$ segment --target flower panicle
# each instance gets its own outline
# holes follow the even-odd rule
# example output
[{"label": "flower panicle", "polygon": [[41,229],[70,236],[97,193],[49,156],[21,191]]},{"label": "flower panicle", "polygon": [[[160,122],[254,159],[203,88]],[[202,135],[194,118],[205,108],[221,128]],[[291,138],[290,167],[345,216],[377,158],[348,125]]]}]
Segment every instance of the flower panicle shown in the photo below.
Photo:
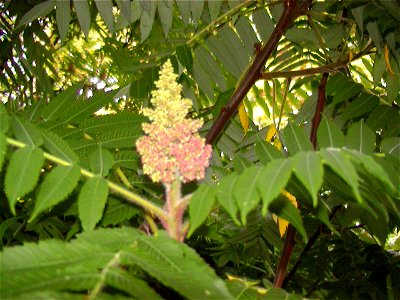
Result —
[{"label": "flower panicle", "polygon": [[143,124],[143,129],[146,135],[142,137],[137,141],[136,146],[138,151],[141,155],[144,173],[150,176],[154,182],[161,182],[165,184],[171,183],[178,178],[184,182],[203,179],[205,175],[205,168],[208,167],[212,149],[210,145],[206,145],[204,139],[199,136],[198,131],[203,124],[202,120],[186,118],[191,106],[191,101],[181,97],[182,87],[176,81],[176,75],[174,74],[171,62],[167,61],[162,68],[160,72],[160,77],[156,84],[157,89],[152,92],[152,97],[151,102],[154,108],[148,108],[143,110],[144,114],[149,117],[151,123]]}]

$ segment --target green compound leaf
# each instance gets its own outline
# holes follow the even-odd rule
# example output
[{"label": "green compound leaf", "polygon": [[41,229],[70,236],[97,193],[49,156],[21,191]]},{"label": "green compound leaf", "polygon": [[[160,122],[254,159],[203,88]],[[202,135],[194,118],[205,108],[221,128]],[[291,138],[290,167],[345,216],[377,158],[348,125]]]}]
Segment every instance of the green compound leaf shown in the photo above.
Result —
[{"label": "green compound leaf", "polygon": [[322,184],[323,180],[323,169],[321,160],[318,154],[314,152],[301,152],[296,154],[293,158],[293,170],[294,172],[301,182],[307,189],[312,197],[314,207],[317,207],[318,203],[318,192]]},{"label": "green compound leaf", "polygon": [[189,206],[190,222],[191,224],[188,236],[192,235],[195,230],[206,220],[215,202],[215,186],[211,185],[202,184],[196,191],[191,198]]},{"label": "green compound leaf", "polygon": [[106,25],[112,34],[114,31],[114,20],[113,13],[112,8],[113,10],[113,4],[111,0],[94,0],[95,3],[100,14]]},{"label": "green compound leaf", "polygon": [[102,217],[105,205],[107,200],[108,194],[108,185],[106,180],[100,177],[93,177],[88,180],[83,186],[81,190],[78,198],[79,216],[82,223],[83,229],[86,231],[94,229],[96,225]]},{"label": "green compound leaf", "polygon": [[51,207],[61,202],[74,190],[78,183],[80,176],[80,169],[75,166],[57,166],[46,176],[43,182],[40,187],[36,201],[35,207],[29,221],[30,222],[36,218],[38,214]]},{"label": "green compound leaf", "polygon": [[56,2],[56,17],[57,25],[60,35],[61,41],[63,41],[67,35],[69,27],[70,17],[70,1],[58,0]]},{"label": "green compound leaf", "polygon": [[87,1],[75,0],[73,0],[76,14],[81,28],[86,37],[88,37],[90,26],[91,19],[90,18],[90,11],[89,6]]},{"label": "green compound leaf", "polygon": [[[167,236],[166,232],[160,231],[157,237],[153,236],[141,236],[124,251],[121,255],[122,264],[127,263],[137,265],[150,275],[163,284],[172,288],[188,299],[224,299],[228,300],[234,298],[229,292],[223,280],[217,276],[212,268],[206,263],[202,259],[195,251],[184,243],[180,243],[173,239]],[[188,284],[188,280],[191,280],[191,284]]]},{"label": "green compound leaf", "polygon": [[14,152],[10,160],[7,170],[5,181],[5,189],[11,211],[15,216],[15,205],[17,202],[19,197],[21,197],[32,191],[37,184],[44,159],[42,150],[37,148],[25,147]]}]

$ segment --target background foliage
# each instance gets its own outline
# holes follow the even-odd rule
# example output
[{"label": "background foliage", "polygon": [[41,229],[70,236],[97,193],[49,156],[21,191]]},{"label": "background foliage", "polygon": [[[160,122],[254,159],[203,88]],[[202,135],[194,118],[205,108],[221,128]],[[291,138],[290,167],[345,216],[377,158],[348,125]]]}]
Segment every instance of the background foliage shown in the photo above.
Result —
[{"label": "background foliage", "polygon": [[[0,298],[95,298],[180,299],[253,299],[272,298],[395,299],[400,295],[399,224],[400,116],[400,29],[399,4],[394,0],[311,1],[310,9],[292,23],[265,64],[264,70],[239,107],[239,113],[231,119],[213,145],[213,155],[205,182],[184,185],[184,194],[193,193],[187,217],[192,224],[185,244],[173,241],[162,231],[155,232],[155,222],[141,208],[160,209],[163,201],[162,188],[143,176],[138,155],[134,148],[135,140],[142,135],[141,124],[147,119],[139,112],[148,105],[161,64],[170,58],[182,84],[184,96],[193,101],[192,117],[206,120],[201,134],[206,134],[240,83],[258,51],[258,43],[266,44],[283,12],[286,1],[225,1],[33,0],[2,2],[0,18],[0,90],[2,103],[0,107],[0,233],[2,250],[0,257]],[[272,286],[284,244],[285,219],[298,231],[282,290]],[[314,146],[311,137],[321,86],[325,88],[325,103]],[[324,86],[321,73],[330,73]]]}]

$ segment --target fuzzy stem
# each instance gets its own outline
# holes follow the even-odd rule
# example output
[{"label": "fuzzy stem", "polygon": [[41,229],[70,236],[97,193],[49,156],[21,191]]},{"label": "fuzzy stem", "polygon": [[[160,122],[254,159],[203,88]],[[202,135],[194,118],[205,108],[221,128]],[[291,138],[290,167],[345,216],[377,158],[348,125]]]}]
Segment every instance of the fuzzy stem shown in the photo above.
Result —
[{"label": "fuzzy stem", "polygon": [[183,227],[183,214],[185,210],[187,205],[182,205],[181,192],[181,181],[179,177],[171,184],[165,184],[166,200],[165,209],[168,216],[168,220],[164,227],[167,231],[170,236],[175,239],[182,242],[185,236],[184,232],[182,231]]}]

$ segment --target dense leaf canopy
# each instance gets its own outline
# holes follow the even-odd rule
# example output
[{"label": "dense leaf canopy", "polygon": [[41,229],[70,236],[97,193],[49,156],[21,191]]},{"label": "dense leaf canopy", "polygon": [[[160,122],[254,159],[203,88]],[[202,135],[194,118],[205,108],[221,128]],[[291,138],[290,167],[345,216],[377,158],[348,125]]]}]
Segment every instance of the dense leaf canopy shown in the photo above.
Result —
[{"label": "dense leaf canopy", "polygon": [[[400,5],[397,0],[347,0],[339,1],[283,0],[256,1],[228,0],[40,0],[18,1],[5,0],[0,3],[0,238],[0,299],[53,298],[130,299],[300,299],[304,297],[336,299],[397,299],[400,295],[400,64]],[[171,62],[184,98],[191,100],[189,118],[205,120],[200,133],[213,150],[204,181],[182,184],[181,205],[172,216],[163,184],[153,183],[144,173],[135,143],[144,133],[141,126],[149,121],[148,111],[161,68],[167,60]],[[181,243],[171,238],[171,227],[181,220]]]}]

